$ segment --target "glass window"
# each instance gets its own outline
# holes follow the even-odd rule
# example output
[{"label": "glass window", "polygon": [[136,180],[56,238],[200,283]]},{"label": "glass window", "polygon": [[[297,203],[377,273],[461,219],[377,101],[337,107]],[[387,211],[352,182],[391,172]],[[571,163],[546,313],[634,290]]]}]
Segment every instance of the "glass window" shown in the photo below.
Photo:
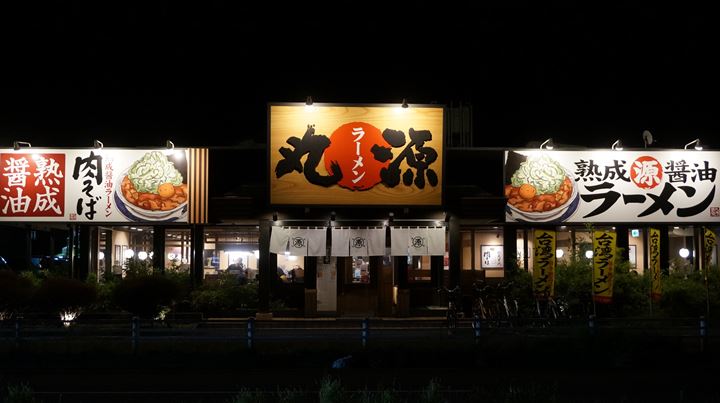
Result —
[{"label": "glass window", "polygon": [[461,242],[462,247],[461,264],[462,270],[472,270],[472,231],[461,231]]},{"label": "glass window", "polygon": [[288,251],[286,254],[277,254],[277,270],[281,280],[286,283],[304,283],[304,257],[290,255]]},{"label": "glass window", "polygon": [[411,258],[408,267],[408,282],[431,282],[431,256],[416,256]]},{"label": "glass window", "polygon": [[351,282],[357,284],[370,284],[370,277],[369,264],[370,260],[369,256],[356,256],[352,258],[352,278]]},{"label": "glass window", "polygon": [[681,269],[691,270],[694,265],[694,260],[696,253],[694,242],[694,226],[674,226],[668,228],[669,244],[669,260],[670,270]]},{"label": "glass window", "polygon": [[191,233],[190,229],[167,229],[164,249],[165,257],[165,269],[184,272],[189,272],[190,268],[192,248],[191,237]]},{"label": "glass window", "polygon": [[[204,278],[211,279],[225,273],[229,273],[241,278],[252,280],[256,279],[258,274],[259,246],[259,229],[255,226],[244,226],[240,227],[229,227],[209,228],[204,232],[203,267]],[[278,256],[278,265],[281,259],[285,256]]]}]

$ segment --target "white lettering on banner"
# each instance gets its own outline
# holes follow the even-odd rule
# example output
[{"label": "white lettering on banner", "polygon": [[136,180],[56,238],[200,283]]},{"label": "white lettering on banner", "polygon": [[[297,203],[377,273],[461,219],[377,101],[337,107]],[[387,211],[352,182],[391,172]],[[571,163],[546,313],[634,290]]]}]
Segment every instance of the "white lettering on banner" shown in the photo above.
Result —
[{"label": "white lettering on banner", "polygon": [[353,128],[352,134],[355,138],[353,140],[356,146],[356,154],[358,158],[354,160],[355,164],[352,170],[354,177],[351,181],[356,184],[364,177],[366,172],[359,173],[358,168],[363,167],[363,159],[361,155],[361,145],[360,140],[364,137],[365,133],[362,127]]},{"label": "white lettering on banner", "polygon": [[511,222],[693,222],[720,221],[720,198],[717,171],[720,166],[720,152],[694,151],[566,151],[519,150],[505,152],[505,173],[506,221]]},{"label": "white lettering on banner", "polygon": [[52,189],[48,186],[44,186],[45,190],[45,194],[37,193],[36,196],[36,200],[35,207],[32,211],[46,211],[53,210],[55,213],[60,214],[61,210],[58,204],[56,197],[54,197],[58,195],[59,189],[57,188],[52,188]]},{"label": "white lettering on banner", "polygon": [[14,214],[19,213],[27,213],[30,205],[31,197],[22,195],[22,188],[16,188],[17,193],[17,197],[9,197],[5,195],[0,196],[3,200],[7,200],[2,210],[3,214],[7,214],[9,210],[9,212]]},{"label": "white lettering on banner", "polygon": [[52,158],[48,159],[40,156],[34,159],[37,166],[36,171],[33,175],[35,178],[35,184],[36,186],[41,183],[44,187],[48,181],[50,185],[59,185],[60,181],[59,178],[63,178],[63,174],[59,171],[60,165]]},{"label": "white lettering on banner", "polygon": [[29,168],[29,161],[25,157],[17,159],[11,157],[7,161],[8,166],[3,168],[5,172],[3,175],[7,177],[8,183],[8,187],[26,187],[26,177],[31,174],[26,170]]},{"label": "white lettering on banner", "polygon": [[635,161],[633,164],[633,171],[635,171],[636,177],[633,181],[638,184],[643,184],[652,187],[660,183],[658,163],[657,161]]}]

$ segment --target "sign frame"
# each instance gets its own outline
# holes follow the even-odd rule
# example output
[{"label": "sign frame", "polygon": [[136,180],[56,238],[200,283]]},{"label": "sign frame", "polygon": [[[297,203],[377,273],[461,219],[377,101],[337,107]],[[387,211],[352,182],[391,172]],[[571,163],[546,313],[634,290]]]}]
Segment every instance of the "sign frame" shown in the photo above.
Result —
[{"label": "sign frame", "polygon": [[[407,207],[418,208],[440,208],[445,205],[446,189],[445,179],[446,163],[446,150],[448,110],[444,104],[409,104],[408,108],[436,108],[442,110],[442,131],[440,140],[442,147],[440,154],[442,158],[441,168],[443,172],[439,176],[440,200],[438,204],[414,204],[410,203],[382,204],[349,204],[327,203],[272,203],[272,177],[274,170],[271,158],[273,151],[271,145],[272,123],[272,106],[288,106],[303,107],[308,106],[303,102],[270,102],[266,103],[267,112],[266,142],[267,146],[266,157],[267,161],[266,166],[268,184],[266,194],[269,206],[273,208],[289,208],[302,206],[306,207],[351,208],[366,209]],[[323,103],[313,102],[312,107],[349,107],[353,108],[374,107],[396,108],[401,107],[401,103],[347,103],[337,102]]]}]

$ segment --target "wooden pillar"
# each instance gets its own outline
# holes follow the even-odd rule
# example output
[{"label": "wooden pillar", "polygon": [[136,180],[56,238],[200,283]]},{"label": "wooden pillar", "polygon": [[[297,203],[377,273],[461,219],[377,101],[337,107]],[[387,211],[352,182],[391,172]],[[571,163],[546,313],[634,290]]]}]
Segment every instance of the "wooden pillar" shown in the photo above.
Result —
[{"label": "wooden pillar", "polygon": [[[526,227],[523,230],[523,259],[524,267],[525,271],[529,271],[529,237],[534,235],[533,231],[529,231]],[[571,240],[572,250],[574,253],[575,248],[574,243],[574,233],[571,229]]]},{"label": "wooden pillar", "polygon": [[69,272],[71,278],[77,278],[78,263],[77,261],[77,251],[76,246],[77,240],[76,229],[76,225],[72,224],[68,224],[68,230],[69,232],[67,254],[68,252],[68,259],[70,266],[70,274]]},{"label": "wooden pillar", "polygon": [[203,273],[204,265],[203,259],[204,243],[204,226],[195,224],[191,230],[191,254],[192,258],[191,269],[191,275],[193,282],[193,287],[198,287],[202,284],[204,271]]},{"label": "wooden pillar", "polygon": [[317,264],[318,258],[309,256],[304,258],[304,308],[305,316],[310,317],[317,315]]},{"label": "wooden pillar", "polygon": [[163,274],[165,270],[165,226],[154,226],[153,229],[153,266],[158,269]]},{"label": "wooden pillar", "polygon": [[77,267],[75,271],[76,276],[75,278],[85,282],[89,273],[92,253],[91,254],[92,247],[91,243],[90,228],[88,225],[81,225],[78,227],[77,252]]},{"label": "wooden pillar", "polygon": [[647,226],[641,229],[642,233],[643,245],[643,273],[647,273],[647,270],[649,270],[649,261],[650,233],[649,228]]},{"label": "wooden pillar", "polygon": [[96,278],[95,282],[99,281],[99,265],[98,252],[100,251],[99,238],[99,234],[100,230],[98,226],[94,226],[89,228],[90,232],[90,236],[89,243],[90,247],[89,251],[90,255],[90,262],[89,268],[90,272],[95,274]]},{"label": "wooden pillar", "polygon": [[258,315],[260,315],[272,317],[269,306],[271,289],[277,274],[277,256],[269,252],[271,230],[273,222],[268,220],[261,220],[260,224],[259,241],[259,251],[260,257],[258,263],[258,275],[259,281],[258,296],[259,302],[258,311]]},{"label": "wooden pillar", "polygon": [[408,271],[407,256],[397,256],[394,258],[395,262],[395,277],[397,280],[397,315],[403,317],[409,316],[410,308],[410,292],[408,288]]},{"label": "wooden pillar", "polygon": [[397,285],[398,289],[408,289],[408,270],[407,257],[403,256],[395,256],[395,277],[397,280]]},{"label": "wooden pillar", "polygon": [[32,267],[32,225],[26,225],[24,229],[24,255],[23,260],[25,265],[24,269],[31,269]]},{"label": "wooden pillar", "polygon": [[503,239],[504,269],[507,270],[509,269],[516,270],[518,269],[517,258],[517,230],[514,226],[506,225],[503,228]]},{"label": "wooden pillar", "polygon": [[453,288],[460,285],[461,268],[462,243],[459,220],[455,215],[451,215],[449,225],[449,261],[450,265],[449,282],[449,288]]},{"label": "wooden pillar", "polygon": [[660,234],[660,264],[662,272],[668,274],[669,272],[670,251],[669,248],[669,240],[668,225],[659,225],[658,227]]},{"label": "wooden pillar", "polygon": [[616,243],[617,247],[621,250],[621,258],[625,261],[629,260],[629,246],[628,227],[624,226],[616,226],[616,233],[617,239]]},{"label": "wooden pillar", "polygon": [[431,269],[431,283],[434,288],[440,288],[443,286],[444,256],[432,256],[430,261]]},{"label": "wooden pillar", "polygon": [[104,256],[105,274],[104,276],[105,280],[109,280],[113,278],[113,265],[114,261],[113,254],[113,230],[105,230],[105,243]]}]

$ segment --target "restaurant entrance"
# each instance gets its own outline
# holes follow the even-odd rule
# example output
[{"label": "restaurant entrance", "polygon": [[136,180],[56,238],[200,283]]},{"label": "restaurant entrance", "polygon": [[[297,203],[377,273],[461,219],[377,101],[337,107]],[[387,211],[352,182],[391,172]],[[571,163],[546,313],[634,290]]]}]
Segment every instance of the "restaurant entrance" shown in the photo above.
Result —
[{"label": "restaurant entrance", "polygon": [[337,257],[338,289],[338,316],[355,317],[392,316],[393,312],[393,279],[392,260],[379,256],[355,256],[351,257]]}]

